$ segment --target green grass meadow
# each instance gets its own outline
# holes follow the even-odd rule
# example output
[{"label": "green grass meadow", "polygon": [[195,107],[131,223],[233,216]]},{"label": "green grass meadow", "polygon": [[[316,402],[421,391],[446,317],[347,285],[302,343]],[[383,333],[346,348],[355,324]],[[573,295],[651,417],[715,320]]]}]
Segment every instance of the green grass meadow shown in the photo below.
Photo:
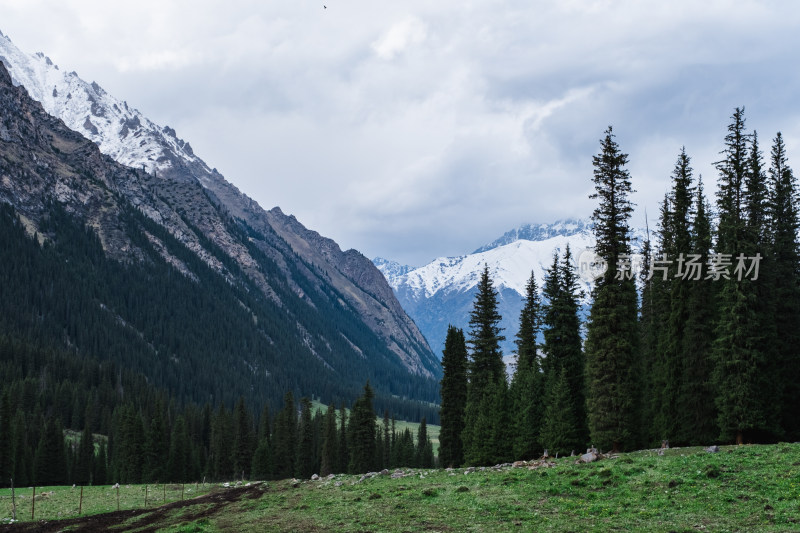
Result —
[{"label": "green grass meadow", "polygon": [[[218,506],[198,519],[184,507],[158,516],[157,527],[165,531],[515,531],[569,532],[643,531],[652,532],[800,532],[800,443],[730,447],[722,447],[721,453],[709,453],[700,448],[673,448],[660,455],[654,450],[635,452],[586,464],[576,464],[575,458],[562,458],[548,463],[534,462],[522,467],[446,470],[402,470],[407,476],[394,479],[387,475],[368,477],[344,475],[318,481],[286,480],[255,485],[258,491]],[[54,488],[69,494],[42,505],[42,512],[75,516],[74,488]],[[85,512],[101,512],[109,508],[110,488],[101,487],[88,492],[98,501],[88,505]],[[144,488],[131,488],[129,506],[143,500]],[[137,531],[137,519],[154,525],[146,514],[127,523],[125,531]],[[7,491],[2,491],[2,509],[7,509]]]}]

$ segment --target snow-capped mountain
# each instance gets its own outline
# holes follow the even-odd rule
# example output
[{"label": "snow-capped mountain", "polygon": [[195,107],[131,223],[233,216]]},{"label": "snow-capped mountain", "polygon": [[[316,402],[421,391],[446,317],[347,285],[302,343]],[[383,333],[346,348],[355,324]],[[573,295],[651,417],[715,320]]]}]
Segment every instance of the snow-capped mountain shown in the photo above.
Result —
[{"label": "snow-capped mountain", "polygon": [[149,173],[164,171],[174,165],[176,156],[188,163],[200,164],[211,171],[193,152],[190,144],[178,138],[175,131],[168,126],[160,127],[134,108],[110,95],[96,82],[88,83],[80,78],[76,72],[63,70],[43,53],[27,54],[19,50],[8,37],[0,34],[0,59],[8,69],[14,84],[24,86],[33,99],[39,101],[47,112],[63,120],[67,126],[97,144],[103,153],[125,166],[143,167]]},{"label": "snow-capped mountain", "polygon": [[[436,354],[441,356],[448,325],[452,324],[467,330],[477,285],[484,265],[488,265],[490,276],[499,294],[499,311],[503,319],[501,323],[506,339],[502,346],[504,354],[509,355],[514,351],[514,337],[517,331],[519,314],[522,308],[525,288],[532,272],[541,288],[546,269],[552,264],[554,253],[562,254],[568,244],[575,258],[584,250],[591,249],[595,241],[588,222],[583,220],[563,220],[553,224],[525,225],[510,231],[492,243],[481,247],[471,254],[455,257],[442,257],[416,269],[383,259],[373,261],[386,277],[407,313],[413,318]],[[584,281],[582,287],[587,299],[592,286]]]},{"label": "snow-capped mountain", "polygon": [[[19,50],[8,37],[0,33],[0,60],[7,70],[14,87],[22,87],[50,115],[63,121],[66,126],[92,141],[104,155],[123,165],[137,169],[137,177],[106,184],[172,235],[226,279],[235,279],[235,271],[241,270],[270,298],[277,300],[276,284],[288,284],[295,294],[311,303],[310,293],[318,290],[326,295],[337,294],[393,355],[402,367],[413,375],[435,378],[441,369],[422,335],[400,306],[385,280],[370,261],[355,250],[342,251],[336,243],[305,227],[293,217],[285,214],[278,207],[266,211],[198,157],[187,142],[179,139],[172,128],[156,124],[129,105],[106,92],[99,84],[82,80],[76,73],[61,68],[42,53],[28,54]],[[269,270],[258,257],[262,254],[275,262],[281,276]],[[125,255],[130,247],[108,247],[109,255]],[[353,352],[360,358],[369,348],[353,344]],[[64,199],[69,193],[78,198],[81,190],[57,191]],[[215,253],[215,246],[234,262],[220,260]],[[298,320],[297,329],[302,330],[304,325]],[[104,214],[99,212],[90,214],[96,218]],[[326,339],[316,339],[318,343],[325,344]]]},{"label": "snow-capped mountain", "polygon": [[[415,321],[437,355],[441,356],[448,325],[452,324],[467,331],[475,293],[484,265],[488,266],[491,279],[499,294],[499,311],[503,319],[501,323],[506,339],[502,346],[506,358],[515,351],[514,339],[518,329],[518,318],[523,305],[526,284],[533,273],[541,291],[546,270],[552,265],[555,252],[562,255],[568,244],[578,267],[578,261],[584,251],[591,252],[596,241],[589,220],[569,219],[549,224],[527,224],[511,230],[495,241],[479,248],[471,254],[455,257],[442,257],[416,269],[384,259],[377,259],[373,261],[386,277],[404,308]],[[587,311],[592,284],[588,276],[580,280],[584,295],[583,306]],[[634,249],[639,248],[643,235],[638,229],[634,234]]]}]

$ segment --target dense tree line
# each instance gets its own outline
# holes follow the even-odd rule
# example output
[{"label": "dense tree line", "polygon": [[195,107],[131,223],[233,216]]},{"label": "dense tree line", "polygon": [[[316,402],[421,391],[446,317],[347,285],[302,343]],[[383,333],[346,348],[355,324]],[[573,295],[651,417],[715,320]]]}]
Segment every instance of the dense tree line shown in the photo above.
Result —
[{"label": "dense tree line", "polygon": [[[87,396],[76,396],[74,408],[81,412],[78,419],[58,410],[39,389],[50,387],[34,379],[10,384],[0,389],[0,486],[8,486],[13,478],[15,486],[39,485],[178,482],[244,479],[309,478],[312,474],[357,473],[396,467],[433,467],[435,463],[432,444],[423,418],[416,436],[408,429],[397,431],[395,420],[385,411],[382,424],[375,419],[372,388],[367,384],[349,412],[344,407],[313,410],[311,400],[304,398],[297,404],[291,392],[286,393],[283,406],[274,415],[267,405],[256,418],[241,397],[231,410],[223,404],[178,408],[163,394],[143,383],[125,377],[114,387],[104,382],[79,384],[62,381],[55,387],[87,390]],[[138,387],[139,393],[132,400],[125,397]],[[26,397],[32,400],[33,410],[24,404]],[[123,395],[121,389],[129,386],[129,392]],[[106,398],[109,403],[99,403],[98,398]]]},{"label": "dense tree line", "polygon": [[761,442],[800,438],[797,415],[800,363],[797,339],[800,329],[800,264],[798,194],[781,133],[776,135],[766,164],[755,132],[746,132],[743,109],[736,109],[724,140],[714,221],[700,178],[695,179],[689,155],[681,148],[671,175],[671,184],[661,205],[656,240],[647,239],[642,246],[642,271],[636,276],[630,224],[632,183],[627,167],[628,157],[620,148],[610,127],[605,133],[599,154],[593,158],[596,207],[592,217],[596,240],[595,254],[607,266],[593,286],[591,309],[582,340],[577,277],[569,248],[555,258],[545,277],[541,300],[533,276],[529,282],[517,340],[516,366],[509,388],[502,365],[495,290],[485,267],[475,299],[468,339],[456,327],[449,330],[443,360],[440,456],[445,464],[486,464],[579,450],[593,444],[603,449],[622,450],[659,444],[664,440],[683,445],[717,442]]}]

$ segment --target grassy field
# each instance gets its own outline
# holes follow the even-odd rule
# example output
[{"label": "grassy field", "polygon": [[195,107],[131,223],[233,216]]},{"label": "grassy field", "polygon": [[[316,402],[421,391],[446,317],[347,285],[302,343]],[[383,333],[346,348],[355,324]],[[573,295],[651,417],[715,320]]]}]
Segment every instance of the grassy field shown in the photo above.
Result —
[{"label": "grassy field", "polygon": [[[700,448],[673,448],[661,456],[654,451],[640,451],[587,464],[575,464],[575,458],[563,458],[546,463],[537,461],[518,467],[445,470],[403,470],[404,477],[377,475],[373,477],[343,476],[318,481],[292,480],[254,484],[211,502],[201,498],[170,507],[117,517],[103,525],[122,524],[120,531],[163,529],[167,531],[554,531],[652,531],[657,532],[800,531],[800,443],[763,446],[722,447],[721,453],[709,453]],[[79,530],[87,523],[79,521],[37,525],[33,531]]]},{"label": "grassy field", "polygon": [[[431,439],[435,455],[438,455],[439,440],[440,426],[426,423],[428,437]],[[406,428],[410,429],[414,438],[416,444],[416,439],[420,423],[397,420],[395,426],[397,433],[402,433]],[[327,405],[323,404],[315,400],[312,403],[312,412],[319,410],[324,414],[327,409]],[[376,417],[377,426],[379,430],[383,431],[383,420],[382,415]],[[349,409],[346,411],[349,413]]]},{"label": "grassy field", "polygon": [[[82,514],[89,515],[109,512],[118,510],[117,494],[119,497],[119,509],[124,510],[145,508],[145,490],[147,490],[147,506],[151,508],[183,499],[188,499],[207,494],[213,490],[219,490],[220,486],[209,484],[164,484],[154,485],[120,485],[119,491],[111,486],[88,486],[83,488],[83,498],[81,502],[81,488],[60,486],[50,487],[36,487],[36,501],[32,506],[33,487],[15,488],[16,513],[18,521],[30,521],[33,507],[35,520],[45,519],[50,520],[77,516],[80,506]],[[11,489],[0,489],[0,525],[8,523],[13,511]]]}]

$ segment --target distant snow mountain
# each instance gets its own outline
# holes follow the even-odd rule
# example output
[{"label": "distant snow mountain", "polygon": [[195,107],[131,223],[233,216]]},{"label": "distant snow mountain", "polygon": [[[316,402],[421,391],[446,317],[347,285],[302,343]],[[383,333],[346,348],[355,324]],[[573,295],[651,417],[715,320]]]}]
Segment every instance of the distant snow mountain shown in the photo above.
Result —
[{"label": "distant snow mountain", "polygon": [[[568,244],[576,262],[583,251],[591,251],[596,242],[589,220],[567,219],[548,224],[527,224],[506,232],[503,236],[468,255],[438,258],[427,264],[417,268],[406,266],[384,259],[377,259],[373,261],[389,282],[403,307],[416,323],[436,354],[441,356],[448,325],[452,324],[467,331],[469,318],[478,284],[484,265],[488,266],[490,275],[499,294],[499,312],[503,318],[501,323],[506,339],[502,344],[507,363],[515,349],[514,339],[518,329],[518,323],[527,283],[533,273],[541,291],[546,270],[552,265],[555,252],[562,256]],[[588,310],[592,283],[581,279],[584,313]],[[633,246],[639,248],[644,233],[635,230]]]},{"label": "distant snow mountain", "polygon": [[[532,272],[541,288],[546,270],[552,264],[554,253],[562,254],[568,244],[575,257],[595,244],[595,240],[587,221],[570,219],[549,224],[525,225],[507,232],[500,238],[468,255],[438,258],[424,266],[414,268],[383,259],[373,261],[389,282],[403,307],[416,323],[436,354],[440,357],[449,324],[467,329],[477,287],[484,265],[488,265],[490,276],[499,295],[499,311],[503,319],[501,323],[506,339],[502,344],[504,355],[509,356],[515,349],[514,340],[518,327],[518,318],[522,308],[526,285]],[[589,283],[582,283],[586,304],[591,287]]]}]

